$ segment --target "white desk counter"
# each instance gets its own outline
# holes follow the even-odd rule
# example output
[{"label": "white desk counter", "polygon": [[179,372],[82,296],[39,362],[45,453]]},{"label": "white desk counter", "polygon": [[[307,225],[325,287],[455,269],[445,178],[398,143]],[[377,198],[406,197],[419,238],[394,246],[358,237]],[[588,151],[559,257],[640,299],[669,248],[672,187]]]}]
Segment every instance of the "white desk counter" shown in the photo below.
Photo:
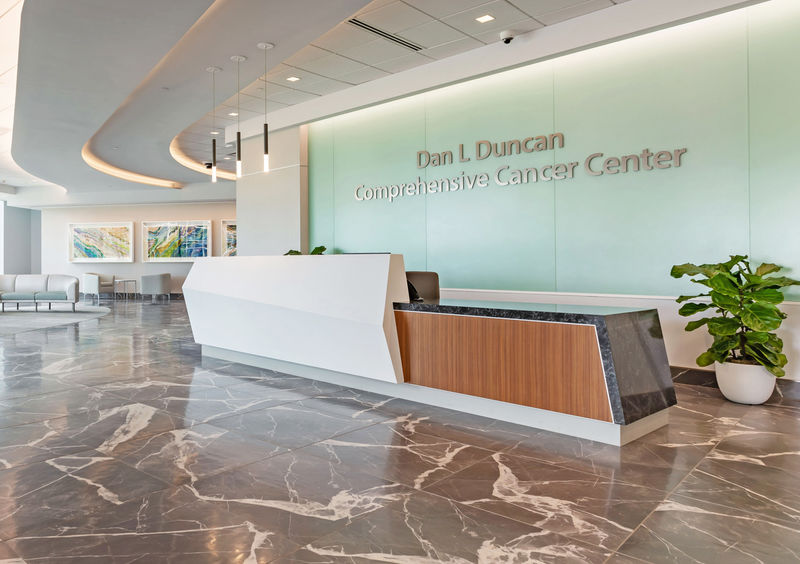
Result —
[{"label": "white desk counter", "polygon": [[218,257],[197,260],[182,287],[195,340],[208,352],[215,348],[395,383],[404,382],[392,302],[409,302],[402,255],[365,254],[361,255]]}]

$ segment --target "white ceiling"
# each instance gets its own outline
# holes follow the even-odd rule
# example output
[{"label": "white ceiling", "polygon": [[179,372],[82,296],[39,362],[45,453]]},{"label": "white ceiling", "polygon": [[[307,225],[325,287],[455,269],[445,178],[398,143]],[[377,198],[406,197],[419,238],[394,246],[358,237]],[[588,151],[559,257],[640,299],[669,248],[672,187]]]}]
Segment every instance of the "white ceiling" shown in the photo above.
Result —
[{"label": "white ceiling", "polygon": [[[762,0],[631,0],[624,6],[613,6],[629,0],[378,0],[170,0],[32,0],[23,5],[19,47],[17,97],[13,113],[1,96],[15,91],[7,70],[14,67],[14,57],[7,54],[18,41],[0,27],[0,119],[5,111],[15,120],[12,153],[24,170],[67,188],[58,194],[41,186],[22,189],[32,196],[15,200],[32,206],[102,203],[221,200],[234,198],[233,183],[210,184],[207,176],[182,167],[169,155],[169,143],[177,135],[184,151],[199,162],[209,160],[212,123],[211,77],[204,69],[212,64],[223,69],[217,76],[216,130],[235,124],[237,117],[227,115],[240,106],[239,120],[260,123],[264,110],[264,86],[268,94],[268,109],[279,124],[301,123],[327,114],[317,111],[357,99],[355,108],[416,90],[386,89],[411,77],[428,76],[425,89],[536,60],[538,40],[550,37],[549,45],[574,45],[553,53],[593,44],[599,20],[604,42]],[[167,190],[121,180],[91,169],[81,158],[81,148],[87,141],[102,159],[124,169],[187,183],[183,190]],[[355,14],[360,21],[423,47],[416,52],[346,22]],[[457,57],[473,49],[480,49],[481,69],[470,62],[452,78],[442,77],[454,61],[472,61],[472,55]],[[509,49],[496,44],[505,28],[526,34]],[[2,123],[0,121],[0,179],[20,168],[4,162]],[[241,70],[241,91],[238,95],[233,53],[249,56]],[[265,75],[263,53],[255,47],[259,41],[275,42]],[[219,165],[232,170],[232,162],[223,159],[234,147],[225,147],[220,134]],[[0,0],[0,26],[4,25],[3,15],[20,0]],[[474,19],[487,13],[496,18],[482,25]],[[643,27],[629,21],[622,13],[631,13]],[[374,91],[383,97],[373,99],[363,93]]]},{"label": "white ceiling", "polygon": [[[499,32],[513,29],[517,35],[613,6],[626,0],[374,0],[355,14],[355,18],[374,27],[423,47],[421,51],[414,51],[346,22],[341,23],[278,65],[274,64],[272,53],[268,52],[270,72],[241,89],[239,119],[243,121],[264,114],[264,79],[267,87],[268,112],[311,100],[328,94],[499,41]],[[178,144],[186,154],[200,163],[210,159],[212,119],[210,112],[178,135]],[[216,124],[221,127],[235,123],[236,118],[227,114],[237,111],[237,99],[235,95],[220,102],[216,110]],[[223,155],[233,151],[233,147],[223,148],[220,134],[218,144],[218,161],[221,168],[233,171],[233,159],[224,160]],[[235,72],[217,73],[218,84],[235,80]],[[488,14],[496,19],[480,24],[476,18]],[[211,106],[211,77],[207,81],[209,110]],[[288,82],[288,77],[298,77],[300,81]],[[258,60],[263,64],[263,51]]]},{"label": "white ceiling", "polygon": [[23,0],[0,0],[0,187],[12,187],[43,186],[48,183],[28,173],[16,164],[11,156],[12,134],[13,129],[17,70],[18,48],[20,33],[20,24]]},{"label": "white ceiling", "polygon": [[[276,56],[284,60],[366,4],[368,0],[342,0],[321,3],[317,0],[139,0],[37,0],[24,3],[20,44],[15,133],[11,152],[19,164],[29,171],[66,187],[69,192],[104,192],[137,188],[147,200],[148,193],[165,189],[118,179],[90,168],[80,156],[84,144],[104,162],[123,169],[187,184],[208,183],[209,177],[179,165],[168,152],[171,140],[210,107],[210,80],[205,68],[210,65],[222,66],[230,80],[233,76],[230,55],[243,54],[250,58],[241,66],[242,85],[250,83],[263,73],[263,63],[256,63],[257,42],[274,37]],[[218,93],[227,98],[237,91],[234,80],[219,83]],[[220,199],[234,196],[231,182],[217,184]]]}]

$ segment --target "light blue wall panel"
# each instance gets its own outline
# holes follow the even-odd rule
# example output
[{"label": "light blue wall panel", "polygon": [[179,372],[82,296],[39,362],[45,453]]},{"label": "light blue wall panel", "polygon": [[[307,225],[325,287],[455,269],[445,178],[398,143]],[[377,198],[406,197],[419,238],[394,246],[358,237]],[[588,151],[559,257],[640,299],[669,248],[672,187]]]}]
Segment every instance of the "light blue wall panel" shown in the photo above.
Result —
[{"label": "light blue wall panel", "polygon": [[[553,182],[502,187],[494,185],[447,194],[430,194],[427,200],[428,267],[439,273],[441,284],[448,287],[535,290],[554,289]],[[427,147],[429,151],[457,150],[462,142],[469,162],[428,169],[429,176],[437,177],[486,172],[492,176],[499,165],[517,168],[553,164],[553,151],[547,151],[481,160],[475,160],[475,143],[480,140],[499,142],[553,133],[552,70],[545,64],[442,89],[426,95],[427,125]]]},{"label": "light blue wall panel", "polygon": [[333,133],[333,123],[330,119],[312,124],[309,128],[308,139],[308,154],[309,196],[309,245],[310,249],[322,244],[332,251],[334,247],[334,223],[336,215],[334,201],[333,156],[334,152]]},{"label": "light blue wall panel", "polygon": [[690,261],[713,262],[727,258],[728,253],[748,250],[747,147],[746,17],[743,11],[582,52],[561,59],[555,67],[556,127],[567,134],[567,145],[558,158],[581,161],[597,151],[611,157],[687,147],[681,168],[621,173],[596,177],[583,174],[571,181],[560,182],[556,195],[558,287],[560,291],[635,294],[672,295],[688,287],[686,282],[673,281],[669,276],[670,265]]},{"label": "light blue wall panel", "polygon": [[[388,251],[405,253],[407,268],[438,270],[445,287],[458,287],[652,295],[674,295],[690,289],[688,281],[669,278],[670,265],[686,261],[713,262],[738,251],[791,266],[800,276],[800,222],[796,218],[800,206],[795,141],[800,135],[800,81],[796,60],[800,47],[800,4],[794,0],[773,0],[765,4],[377,106],[313,124],[310,133],[311,241],[345,252]],[[498,166],[525,167],[579,161],[574,179],[457,191],[366,202],[355,201],[352,190],[358,185],[374,186],[486,172],[492,175]],[[591,177],[582,168],[587,156],[598,151],[609,157],[640,153],[646,148],[653,152],[687,148],[680,168]],[[474,142],[484,139],[500,141],[563,131],[564,149],[474,161]],[[418,150],[457,152],[463,142],[470,162],[417,169],[415,156]]]},{"label": "light blue wall panel", "polygon": [[394,102],[388,106],[380,106],[337,117],[332,120],[334,128],[334,151],[333,166],[335,217],[335,248],[342,252],[391,252],[404,254],[407,270],[426,270],[426,233],[425,202],[423,197],[400,198],[391,203],[387,200],[357,201],[354,197],[354,188],[363,184],[366,188],[413,181],[418,176],[412,158],[425,143],[424,101],[420,96]]},{"label": "light blue wall panel", "polygon": [[[800,279],[800,150],[797,143],[800,138],[800,75],[798,61],[800,50],[800,1],[780,0],[781,10],[767,4],[750,9],[750,146],[751,220],[752,254],[756,259],[779,263],[791,268],[791,276]],[[800,289],[792,288],[789,293],[795,300],[800,298]]]}]

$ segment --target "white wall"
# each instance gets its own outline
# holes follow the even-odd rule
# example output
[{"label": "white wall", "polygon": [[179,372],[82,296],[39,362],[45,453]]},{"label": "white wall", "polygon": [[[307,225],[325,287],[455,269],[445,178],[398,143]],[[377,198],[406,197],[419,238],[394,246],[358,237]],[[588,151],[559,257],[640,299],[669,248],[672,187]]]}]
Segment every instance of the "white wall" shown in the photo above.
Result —
[{"label": "white wall", "polygon": [[307,154],[307,126],[287,128],[270,134],[270,173],[263,173],[263,139],[255,136],[242,142],[243,176],[236,181],[238,255],[281,255],[291,249],[307,251],[308,243],[308,177]]},{"label": "white wall", "polygon": [[30,274],[37,274],[41,273],[41,210],[30,210],[30,239],[31,255]]},{"label": "white wall", "polygon": [[[214,256],[221,256],[222,241],[220,219],[237,219],[234,202],[209,204],[179,204],[124,206],[104,206],[43,209],[41,217],[41,237],[42,241],[41,272],[51,274],[69,274],[79,277],[86,272],[113,274],[118,278],[133,278],[138,280],[144,274],[170,273],[172,277],[172,292],[179,292],[192,263],[188,262],[161,262],[153,263],[143,262],[142,222],[158,220],[212,220],[212,252]],[[117,222],[132,221],[134,225],[134,263],[72,263],[68,260],[69,254],[68,224],[82,222]]]},{"label": "white wall", "polygon": [[31,242],[31,210],[19,208],[6,205],[3,214],[3,246],[2,269],[4,274],[26,274],[31,272],[32,247]]}]

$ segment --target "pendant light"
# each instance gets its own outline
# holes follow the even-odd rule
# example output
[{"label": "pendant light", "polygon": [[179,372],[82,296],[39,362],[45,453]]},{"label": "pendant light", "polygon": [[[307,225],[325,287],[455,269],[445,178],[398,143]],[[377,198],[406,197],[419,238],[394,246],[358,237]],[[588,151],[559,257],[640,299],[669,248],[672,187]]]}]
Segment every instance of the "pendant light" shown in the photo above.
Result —
[{"label": "pendant light", "polygon": [[240,55],[235,55],[230,58],[236,63],[237,79],[237,112],[236,153],[236,177],[239,178],[242,176],[242,164],[241,141],[240,118],[240,63],[248,59],[246,56]]},{"label": "pendant light", "polygon": [[216,129],[215,112],[216,108],[215,85],[215,74],[223,69],[219,68],[221,67],[211,66],[206,68],[207,72],[211,73],[212,79],[212,129],[211,133],[212,137],[212,151],[211,170],[212,182],[217,183],[217,158],[216,135],[218,134],[218,130]]},{"label": "pendant light", "polygon": [[263,136],[264,142],[263,165],[263,172],[269,172],[269,142],[268,135],[267,112],[267,51],[273,48],[274,44],[264,42],[256,44],[258,48],[264,50],[264,117]]}]

